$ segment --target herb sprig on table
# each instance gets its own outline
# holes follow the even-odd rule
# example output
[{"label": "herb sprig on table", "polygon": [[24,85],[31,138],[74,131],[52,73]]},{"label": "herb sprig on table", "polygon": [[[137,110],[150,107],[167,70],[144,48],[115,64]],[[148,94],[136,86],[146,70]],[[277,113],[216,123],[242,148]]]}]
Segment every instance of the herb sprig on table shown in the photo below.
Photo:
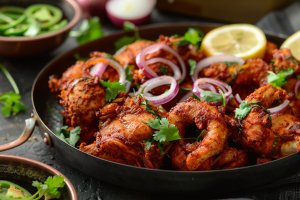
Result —
[{"label": "herb sprig on table", "polygon": [[8,117],[12,114],[10,113],[16,114],[22,111],[26,111],[27,109],[24,104],[19,101],[21,97],[20,93],[19,95],[19,90],[14,80],[10,74],[4,66],[0,64],[0,68],[1,70],[5,75],[11,84],[14,89],[15,92],[6,92],[1,94],[0,97],[0,103],[4,105],[3,106],[1,109],[1,113],[2,113],[4,117]]}]

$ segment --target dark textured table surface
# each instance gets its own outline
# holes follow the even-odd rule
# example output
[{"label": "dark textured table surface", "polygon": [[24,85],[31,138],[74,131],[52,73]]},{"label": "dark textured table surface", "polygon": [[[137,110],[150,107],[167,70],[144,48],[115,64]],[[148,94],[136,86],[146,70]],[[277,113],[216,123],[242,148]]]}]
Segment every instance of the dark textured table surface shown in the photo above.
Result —
[{"label": "dark textured table surface", "polygon": [[[181,194],[184,196],[175,197],[170,194],[157,194],[145,193],[116,186],[88,176],[83,173],[76,170],[66,164],[55,151],[49,148],[44,144],[37,128],[30,139],[30,140],[18,147],[0,153],[20,156],[36,160],[47,164],[55,168],[68,177],[75,187],[78,194],[79,200],[97,200],[101,199],[105,200],[116,199],[139,199],[143,200],[158,199],[185,199],[204,198],[200,193],[193,197],[186,197],[187,194]],[[27,111],[11,117],[5,118],[0,114],[0,144],[4,144],[15,140],[20,134],[23,128],[24,120],[30,117],[33,108],[31,103],[31,99],[30,95],[33,82],[39,71],[50,61],[61,54],[79,45],[75,39],[69,37],[59,48],[47,54],[28,58],[6,58],[0,57],[0,63],[4,65],[10,72],[19,87],[22,97],[21,101],[26,105]],[[300,195],[299,191],[300,183],[294,183],[267,189],[255,189],[244,192],[238,191],[234,194],[220,194],[216,191],[212,198],[260,199],[299,199]],[[199,19],[181,16],[176,14],[164,13],[154,10],[152,17],[152,23],[185,21],[208,22],[208,20]],[[11,85],[2,73],[0,73],[0,93],[12,90]],[[102,28],[107,35],[117,30],[119,30],[107,21]],[[281,33],[286,34],[291,34],[292,30],[282,29]],[[264,30],[265,20],[258,24]],[[74,29],[78,29],[77,25]],[[280,33],[281,28],[278,28]]]}]

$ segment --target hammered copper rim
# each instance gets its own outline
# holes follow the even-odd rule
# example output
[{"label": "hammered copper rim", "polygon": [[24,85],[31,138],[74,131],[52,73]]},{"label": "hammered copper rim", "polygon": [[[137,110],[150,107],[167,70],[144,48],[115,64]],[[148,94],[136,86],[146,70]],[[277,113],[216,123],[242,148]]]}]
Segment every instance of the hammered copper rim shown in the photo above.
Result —
[{"label": "hammered copper rim", "polygon": [[58,35],[70,29],[77,24],[80,19],[82,14],[82,13],[81,9],[75,0],[62,0],[62,1],[67,3],[70,4],[73,9],[75,14],[71,21],[64,27],[58,30],[48,33],[40,35],[33,37],[6,37],[0,36],[0,41],[25,41],[27,42],[39,40],[52,37],[54,35]]},{"label": "hammered copper rim", "polygon": [[18,162],[18,163],[34,167],[42,170],[54,176],[55,175],[60,175],[64,177],[66,185],[70,193],[71,200],[78,200],[77,195],[77,193],[73,185],[68,178],[61,173],[55,169],[43,163],[27,158],[17,156],[9,155],[0,155],[0,161],[5,161]]}]

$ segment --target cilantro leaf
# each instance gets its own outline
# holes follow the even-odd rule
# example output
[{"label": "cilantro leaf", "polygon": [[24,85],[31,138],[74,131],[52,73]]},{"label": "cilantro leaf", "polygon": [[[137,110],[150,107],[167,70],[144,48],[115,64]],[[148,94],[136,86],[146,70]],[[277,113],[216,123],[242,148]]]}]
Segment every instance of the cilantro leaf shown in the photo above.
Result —
[{"label": "cilantro leaf", "polygon": [[190,44],[188,43],[195,45],[199,50],[200,44],[200,42],[203,40],[204,34],[202,31],[196,28],[189,28],[187,32],[184,35],[182,40],[177,41],[179,46],[184,46],[182,45]]},{"label": "cilantro leaf", "polygon": [[220,101],[222,101],[223,97],[222,99],[222,95],[214,92],[208,91],[203,91],[200,96],[205,100],[209,102],[213,102],[216,103]]},{"label": "cilantro leaf", "polygon": [[201,102],[201,100],[198,96],[193,93],[194,94],[190,97],[192,97],[200,102]]},{"label": "cilantro leaf", "polygon": [[224,106],[225,108],[226,104],[226,98],[224,93],[220,88],[219,91],[221,93],[222,97],[222,106]]},{"label": "cilantro leaf", "polygon": [[106,58],[108,58],[112,59],[117,62],[119,63],[119,61],[115,59],[116,58],[112,55],[108,53],[105,53]]},{"label": "cilantro leaf", "polygon": [[134,67],[133,65],[126,65],[124,69],[126,74],[126,80],[130,81],[130,83],[133,79],[133,74],[132,76]]},{"label": "cilantro leaf", "polygon": [[133,35],[132,37],[130,36],[124,36],[122,37],[115,42],[114,45],[117,51],[123,47],[134,42],[136,39]]},{"label": "cilantro leaf", "polygon": [[275,149],[279,139],[278,137],[274,137],[274,141],[272,151],[273,155],[275,153]]},{"label": "cilantro leaf", "polygon": [[80,126],[77,126],[77,127],[71,130],[70,133],[69,144],[74,147],[75,147],[75,144],[79,141],[80,137],[80,134],[81,130]]},{"label": "cilantro leaf", "polygon": [[287,82],[287,78],[288,76],[293,74],[294,73],[294,69],[293,68],[289,68],[288,71],[279,71],[276,75],[274,72],[270,71],[268,71],[269,75],[268,74],[267,79],[268,83],[274,85],[276,87],[281,87],[285,86],[285,85]]},{"label": "cilantro leaf", "polygon": [[192,76],[194,73],[196,66],[197,62],[196,61],[192,59],[188,59],[188,62],[190,66],[190,75]]},{"label": "cilantro leaf", "polygon": [[190,42],[184,39],[178,41],[178,46],[180,46],[178,47],[183,46],[187,44],[190,44]]},{"label": "cilantro leaf", "polygon": [[75,53],[73,56],[77,61],[80,60],[86,61],[90,58],[88,57],[81,57],[79,53]]},{"label": "cilantro leaf", "polygon": [[242,101],[238,109],[237,107],[235,110],[235,118],[239,119],[243,119],[251,110],[251,106],[245,101]]},{"label": "cilantro leaf", "polygon": [[106,95],[105,100],[109,102],[113,99],[115,99],[119,91],[126,91],[126,87],[118,82],[114,82],[110,83],[109,79],[108,81],[101,80],[101,83],[103,87],[107,87],[105,91],[106,93]]},{"label": "cilantro leaf", "polygon": [[[160,116],[158,112],[154,110],[151,109],[153,108],[152,105],[148,104],[148,100],[144,100],[146,101],[142,101],[141,104],[146,106],[146,109],[144,109],[148,112],[152,113],[155,117],[160,119]],[[142,88],[144,89],[146,87]],[[143,89],[142,91],[143,93]]]},{"label": "cilantro leaf", "polygon": [[[143,140],[143,144],[144,142],[146,144],[145,148],[148,150],[150,150],[151,146],[154,141],[153,137],[151,137],[147,140]],[[150,134],[151,136],[151,133]]]},{"label": "cilantro leaf", "polygon": [[91,17],[89,20],[85,19],[83,21],[78,31],[71,31],[69,35],[72,37],[76,37],[77,40],[79,44],[84,44],[90,41],[103,37],[104,35],[103,31],[101,29],[100,19],[97,17]]},{"label": "cilantro leaf", "polygon": [[19,100],[21,97],[21,96],[13,92],[6,92],[0,95],[0,103],[4,105],[5,106],[1,108],[1,111],[4,116],[5,117],[9,117],[11,114],[11,112],[16,113],[18,113],[22,111],[26,111],[27,109],[24,104],[19,101]]},{"label": "cilantro leaf", "polygon": [[167,67],[160,65],[158,69],[160,70],[163,75],[168,75],[169,71],[168,67]]},{"label": "cilantro leaf", "polygon": [[134,31],[136,28],[135,24],[131,23],[133,22],[125,21],[123,24],[123,29],[127,31]]},{"label": "cilantro leaf", "polygon": [[163,143],[167,141],[172,141],[181,139],[180,134],[179,136],[179,131],[175,125],[173,124],[172,123],[169,127],[169,120],[166,118],[163,118],[159,119],[154,119],[156,120],[150,119],[148,123],[145,123],[149,126],[154,129],[158,129],[157,130],[153,136],[154,140],[158,141],[161,143]]},{"label": "cilantro leaf", "polygon": [[229,62],[225,61],[227,62],[222,63],[228,66],[233,65],[238,65],[238,63],[236,62]]},{"label": "cilantro leaf", "polygon": [[179,87],[179,93],[186,93],[192,90],[191,88],[185,88]]}]

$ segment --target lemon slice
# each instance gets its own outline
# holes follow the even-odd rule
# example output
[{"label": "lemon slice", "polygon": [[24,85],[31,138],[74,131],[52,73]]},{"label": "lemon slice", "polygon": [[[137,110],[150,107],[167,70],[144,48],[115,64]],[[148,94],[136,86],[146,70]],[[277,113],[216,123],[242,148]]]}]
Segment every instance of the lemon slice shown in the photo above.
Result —
[{"label": "lemon slice", "polygon": [[295,33],[286,39],[283,43],[280,48],[286,48],[290,49],[291,52],[294,57],[298,60],[300,60],[300,31],[299,31]]},{"label": "lemon slice", "polygon": [[231,25],[227,25],[216,28],[207,33],[203,39],[201,46],[201,50],[203,50],[207,56],[222,54],[230,54],[244,59],[255,58],[263,58],[266,48],[266,43],[267,41],[265,35],[262,30],[255,26],[250,24],[233,24]]}]

